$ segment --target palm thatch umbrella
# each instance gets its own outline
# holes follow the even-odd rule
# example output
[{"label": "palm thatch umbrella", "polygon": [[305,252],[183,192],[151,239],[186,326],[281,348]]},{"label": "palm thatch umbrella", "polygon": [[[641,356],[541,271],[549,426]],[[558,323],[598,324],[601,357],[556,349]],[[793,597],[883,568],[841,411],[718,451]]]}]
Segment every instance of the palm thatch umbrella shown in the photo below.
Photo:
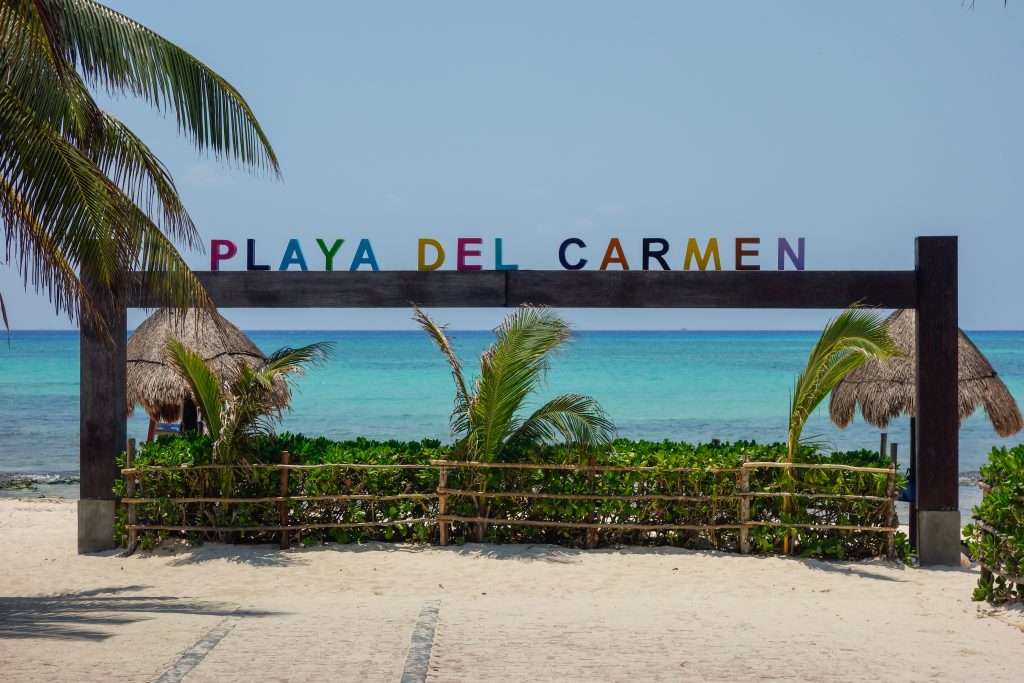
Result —
[{"label": "palm thatch umbrella", "polygon": [[[887,318],[888,333],[906,355],[884,363],[870,361],[850,372],[832,391],[829,410],[832,421],[842,429],[852,422],[858,402],[865,420],[876,427],[885,428],[891,420],[903,413],[915,417],[915,380],[916,368],[915,347],[916,313],[913,309],[900,309]],[[1014,399],[987,359],[963,332],[958,330],[958,377],[959,417],[961,421],[973,413],[981,404],[1000,437],[1007,437],[1021,430],[1024,425],[1020,411]]]},{"label": "palm thatch umbrella", "polygon": [[[190,400],[187,382],[172,368],[166,357],[167,338],[172,337],[200,354],[218,377],[224,382],[233,379],[243,363],[252,366],[265,362],[266,357],[248,337],[218,313],[212,313],[199,309],[189,309],[184,313],[171,309],[159,309],[136,329],[127,342],[127,394],[128,410],[131,415],[136,404],[141,404],[153,421],[174,422],[182,418],[182,405]],[[275,392],[275,404],[282,409],[289,401],[288,387],[281,381]]]}]

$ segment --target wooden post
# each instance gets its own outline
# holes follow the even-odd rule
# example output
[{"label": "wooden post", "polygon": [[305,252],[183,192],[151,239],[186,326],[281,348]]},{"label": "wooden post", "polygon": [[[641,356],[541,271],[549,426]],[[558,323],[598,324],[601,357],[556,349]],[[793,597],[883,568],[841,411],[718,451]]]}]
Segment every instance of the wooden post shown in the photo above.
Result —
[{"label": "wooden post", "polygon": [[[887,478],[886,499],[886,509],[888,514],[886,516],[886,525],[890,527],[895,527],[896,522],[895,503],[895,480],[897,464],[897,456],[898,444],[894,443],[890,445],[890,471]],[[890,531],[886,533],[886,558],[890,561],[894,560],[894,531]]]},{"label": "wooden post", "polygon": [[916,345],[916,482],[918,554],[922,565],[958,565],[960,558],[960,518],[958,504],[958,304],[957,237],[919,237],[916,242],[917,296]]},{"label": "wooden post", "polygon": [[750,492],[749,479],[750,471],[747,466],[748,458],[744,456],[744,462],[740,474],[740,492],[742,497],[740,503],[740,524],[742,525],[740,531],[740,552],[747,555],[750,551],[749,532],[750,510],[750,498],[747,494]]},{"label": "wooden post", "polygon": [[[137,540],[137,531],[134,527],[137,523],[137,513],[136,504],[131,502],[127,504],[127,517],[128,531],[127,552],[132,552],[135,548]],[[134,498],[136,493],[136,473],[128,473],[125,477],[125,490],[127,498]],[[134,460],[136,449],[136,439],[130,438],[127,445],[125,464],[127,469],[131,469],[134,465]]]},{"label": "wooden post", "polygon": [[447,488],[447,480],[448,468],[441,465],[439,474],[438,509],[439,542],[442,547],[448,545],[448,537],[449,533],[448,522],[441,519],[446,513],[447,495],[440,490]]},{"label": "wooden post", "polygon": [[191,431],[196,431],[198,428],[198,411],[195,403],[190,396],[186,396],[182,404],[181,413],[181,432],[184,433]]},{"label": "wooden post", "polygon": [[[588,458],[587,478],[588,484],[588,493],[594,495],[595,475],[595,457],[591,451]],[[595,528],[587,528],[585,531],[585,545],[586,549],[592,549],[596,548],[598,541],[598,530]],[[585,521],[589,523],[593,523],[597,521],[597,508],[600,504],[596,499],[590,502],[592,508],[588,513]]]},{"label": "wooden post", "polygon": [[888,437],[888,432],[881,432],[880,437],[880,447],[879,454],[884,457],[887,453],[888,449],[887,447]]},{"label": "wooden post", "polygon": [[[198,524],[201,525],[214,522],[208,512],[208,503],[202,503],[199,505],[198,518]],[[207,498],[209,489],[209,470],[201,470],[201,480],[200,497]]]},{"label": "wooden post", "polygon": [[115,505],[113,486],[119,475],[115,459],[127,442],[126,353],[127,329],[126,310],[115,302],[115,298],[107,288],[94,284],[84,272],[82,281],[106,324],[104,329],[84,319],[81,324],[80,347],[80,497],[78,504],[78,553],[87,553],[111,549],[115,546],[113,536]]},{"label": "wooden post", "polygon": [[910,444],[908,456],[908,479],[910,484],[911,494],[909,504],[909,517],[908,521],[909,529],[909,539],[912,547],[917,548],[917,507],[916,488],[917,484],[916,471],[916,420],[912,415],[910,418]]},{"label": "wooden post", "polygon": [[[280,489],[279,495],[283,498],[287,498],[289,491],[289,469],[285,468],[281,468],[280,473]],[[289,523],[289,506],[287,500],[279,502],[279,524],[283,527],[287,527]],[[284,550],[288,549],[290,545],[289,530],[285,528],[280,531],[280,548]],[[281,456],[281,465],[287,465],[290,463],[290,455],[288,451],[282,451]]]},{"label": "wooden post", "polygon": [[[993,579],[993,575],[990,569],[979,559],[978,563],[980,570],[980,578],[982,581],[991,582]],[[983,502],[991,489],[987,487],[982,487]],[[983,529],[982,532],[983,535],[991,535],[988,531]]]}]

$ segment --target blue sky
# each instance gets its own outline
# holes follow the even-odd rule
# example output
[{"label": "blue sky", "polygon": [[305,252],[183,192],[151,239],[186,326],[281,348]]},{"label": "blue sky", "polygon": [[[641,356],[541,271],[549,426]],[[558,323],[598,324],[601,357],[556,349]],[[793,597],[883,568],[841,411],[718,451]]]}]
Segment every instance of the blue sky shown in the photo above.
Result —
[{"label": "blue sky", "polygon": [[[415,269],[417,237],[434,237],[453,251],[456,237],[504,238],[505,257],[525,268],[558,269],[557,245],[571,235],[598,246],[617,235],[635,262],[642,237],[665,237],[679,260],[687,236],[723,240],[725,267],[732,268],[730,240],[738,236],[806,238],[808,269],[911,269],[915,234],[960,235],[961,325],[968,329],[1023,329],[1024,165],[1024,3],[980,0],[973,12],[956,0],[894,3],[674,2],[361,3],[220,1],[110,4],[189,50],[237,86],[257,112],[282,162],[283,183],[199,157],[169,121],[133,101],[106,101],[168,164],[205,240],[256,238],[268,262],[278,263],[288,238],[297,237],[316,268],[316,237],[345,239],[344,262],[360,238],[370,238],[383,269]],[[583,328],[818,328],[828,311],[680,311],[569,311],[570,318]],[[409,328],[407,311],[227,311],[245,328]],[[17,276],[5,268],[0,283],[14,328],[67,328],[40,297],[23,294]],[[438,311],[457,328],[489,328],[503,315],[501,310]],[[208,269],[209,256],[189,255],[195,268]]]}]

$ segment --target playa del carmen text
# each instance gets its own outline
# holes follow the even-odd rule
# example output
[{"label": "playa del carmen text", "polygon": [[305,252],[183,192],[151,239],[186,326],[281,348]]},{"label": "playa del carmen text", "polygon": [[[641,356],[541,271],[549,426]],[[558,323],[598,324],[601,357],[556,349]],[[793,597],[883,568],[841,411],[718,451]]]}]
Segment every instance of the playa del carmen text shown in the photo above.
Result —
[{"label": "playa del carmen text", "polygon": [[[727,268],[738,270],[804,270],[806,265],[805,238],[780,238],[741,237],[720,241],[717,237],[674,240],[658,237],[627,239],[612,237],[606,242],[570,237],[562,240],[557,249],[558,264],[565,270],[721,270]],[[283,251],[263,247],[254,239],[245,239],[245,255],[240,254],[239,244],[230,239],[212,239],[210,245],[210,269],[218,272],[224,266],[252,271],[269,270],[350,270],[382,270],[370,238],[354,240],[317,238],[305,244],[297,238],[288,240]],[[459,237],[446,243],[432,238],[419,238],[415,245],[418,271],[438,270],[446,265],[459,271],[498,270],[518,270],[521,265],[506,261],[504,238]]]}]

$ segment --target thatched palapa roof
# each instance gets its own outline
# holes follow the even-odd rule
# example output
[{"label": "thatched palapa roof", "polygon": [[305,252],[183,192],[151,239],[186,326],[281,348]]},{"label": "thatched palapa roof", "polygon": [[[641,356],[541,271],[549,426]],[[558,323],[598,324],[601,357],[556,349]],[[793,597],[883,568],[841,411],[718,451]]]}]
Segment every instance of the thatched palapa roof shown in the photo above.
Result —
[{"label": "thatched palapa roof", "polygon": [[[218,313],[211,313],[198,309],[189,309],[184,313],[171,309],[159,309],[136,329],[127,342],[127,401],[130,415],[136,404],[141,404],[152,419],[160,421],[176,421],[180,419],[182,403],[188,395],[188,385],[166,360],[167,337],[172,336],[185,346],[199,353],[215,373],[225,382],[234,377],[241,364],[257,365],[265,361],[266,357],[244,333]],[[287,387],[282,380],[276,392],[278,407],[286,405],[289,398]]]},{"label": "thatched palapa roof", "polygon": [[[915,343],[916,310],[902,309],[894,312],[886,321],[890,335],[906,356],[884,363],[872,360],[849,373],[832,391],[829,410],[832,421],[842,428],[851,423],[858,402],[865,420],[876,427],[885,428],[892,419],[903,413],[915,416],[915,378],[916,368]],[[1014,399],[989,362],[961,329],[958,335],[959,417],[961,421],[982,406],[1000,437],[1005,437],[1020,431],[1024,425],[1020,411]]]}]

